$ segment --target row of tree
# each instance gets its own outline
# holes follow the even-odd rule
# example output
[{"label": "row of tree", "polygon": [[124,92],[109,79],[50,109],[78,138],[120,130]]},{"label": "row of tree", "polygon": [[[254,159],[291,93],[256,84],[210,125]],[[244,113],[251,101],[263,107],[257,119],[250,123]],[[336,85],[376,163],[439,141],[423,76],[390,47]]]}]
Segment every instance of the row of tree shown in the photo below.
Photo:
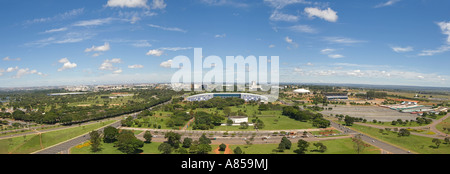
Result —
[{"label": "row of tree", "polygon": [[313,113],[307,110],[301,110],[297,107],[291,106],[285,106],[287,107],[283,107],[283,110],[282,115],[284,115],[296,120],[304,122],[311,121],[313,125],[314,126],[320,128],[325,128],[329,127],[331,123],[328,120],[324,119],[322,114],[318,113]]}]

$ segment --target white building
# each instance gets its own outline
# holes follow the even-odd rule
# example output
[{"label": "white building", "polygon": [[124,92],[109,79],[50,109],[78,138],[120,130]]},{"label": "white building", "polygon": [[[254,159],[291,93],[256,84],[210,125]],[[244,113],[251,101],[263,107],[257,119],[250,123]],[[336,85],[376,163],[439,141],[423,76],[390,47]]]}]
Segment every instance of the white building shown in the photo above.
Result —
[{"label": "white building", "polygon": [[297,89],[293,91],[294,93],[307,94],[312,93],[310,91],[302,88],[303,89]]},{"label": "white building", "polygon": [[248,122],[248,117],[240,116],[231,116],[230,115],[229,120],[232,120],[234,124],[238,124],[246,122],[247,124]]}]

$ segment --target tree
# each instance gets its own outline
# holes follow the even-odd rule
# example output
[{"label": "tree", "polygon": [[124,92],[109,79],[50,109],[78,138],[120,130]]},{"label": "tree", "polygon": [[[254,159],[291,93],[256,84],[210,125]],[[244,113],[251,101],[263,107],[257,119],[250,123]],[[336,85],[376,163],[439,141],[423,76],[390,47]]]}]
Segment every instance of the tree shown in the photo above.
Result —
[{"label": "tree", "polygon": [[300,139],[299,141],[298,139],[298,145],[297,145],[299,149],[295,150],[294,152],[298,154],[306,154],[304,153],[308,150],[307,149],[309,146],[310,145],[309,142],[308,142],[304,140]]},{"label": "tree", "polygon": [[212,149],[210,145],[208,144],[199,144],[197,148],[197,154],[208,154],[208,151],[209,153]]},{"label": "tree", "polygon": [[146,141],[144,142],[147,143],[151,143],[153,135],[152,137],[152,135],[150,131],[146,131],[144,134],[144,136],[143,136]]},{"label": "tree", "polygon": [[200,137],[198,142],[200,143],[198,144],[207,144],[207,145],[211,144],[211,140],[208,138],[207,138],[205,134],[201,134],[203,135]]},{"label": "tree", "polygon": [[292,144],[290,140],[285,137],[283,137],[281,141],[281,144],[282,142],[285,146],[285,149],[291,149]]},{"label": "tree", "polygon": [[159,145],[158,148],[159,151],[163,153],[161,154],[171,154],[172,150],[172,148],[170,144],[166,143],[163,143]]},{"label": "tree", "polygon": [[226,126],[227,125],[228,126],[232,126],[233,122],[232,120],[228,119],[227,122]]},{"label": "tree", "polygon": [[182,147],[186,148],[190,148],[192,144],[192,139],[187,137],[183,140],[183,143]]},{"label": "tree", "polygon": [[238,129],[248,129],[249,126],[247,122],[244,122],[240,123],[240,125],[241,127]]},{"label": "tree", "polygon": [[436,148],[440,148],[439,147],[441,143],[441,140],[436,138],[435,138],[431,141],[436,144]]},{"label": "tree", "polygon": [[144,142],[136,138],[132,132],[124,130],[120,134],[117,139],[116,146],[121,151],[128,154],[133,154],[138,152],[140,148],[141,148],[144,146]]},{"label": "tree", "polygon": [[240,147],[239,146],[237,147],[233,150],[234,154],[243,154],[243,153]]},{"label": "tree", "polygon": [[89,135],[90,135],[91,149],[92,152],[97,152],[101,150],[100,148],[101,144],[101,139],[100,134],[99,132],[94,130],[95,131],[90,132]]},{"label": "tree", "polygon": [[179,147],[181,136],[180,134],[172,132],[169,132],[165,134],[165,138],[169,139],[168,140],[168,144],[169,144],[176,149],[180,148]]},{"label": "tree", "polygon": [[219,145],[219,151],[225,151],[225,150],[227,146],[226,145],[222,143],[222,144]]},{"label": "tree", "polygon": [[409,136],[410,135],[410,131],[409,131],[406,129],[400,129],[399,133],[397,134],[400,136]]},{"label": "tree", "polygon": [[352,126],[354,121],[356,120],[352,117],[346,116],[344,120],[347,127],[348,126]]},{"label": "tree", "polygon": [[320,142],[312,144],[317,148],[317,151],[322,152],[322,153],[326,151],[327,149],[327,148],[323,143]]},{"label": "tree", "polygon": [[445,144],[450,144],[450,140],[447,136],[444,140]]},{"label": "tree", "polygon": [[366,145],[361,138],[361,135],[356,135],[356,136],[352,138],[353,143],[354,141],[354,146],[353,146],[355,150],[358,153],[356,154],[361,154],[364,150],[366,146]]},{"label": "tree", "polygon": [[115,128],[111,126],[109,126],[105,128],[103,134],[104,134],[103,139],[104,142],[107,143],[112,143],[116,141],[119,134],[118,129]]}]

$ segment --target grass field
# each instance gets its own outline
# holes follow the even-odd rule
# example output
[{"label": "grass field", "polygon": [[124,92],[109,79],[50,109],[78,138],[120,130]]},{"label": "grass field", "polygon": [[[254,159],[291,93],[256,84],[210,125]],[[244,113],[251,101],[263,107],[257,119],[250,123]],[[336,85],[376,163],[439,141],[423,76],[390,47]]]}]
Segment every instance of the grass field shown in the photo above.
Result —
[{"label": "grass field", "polygon": [[[344,139],[330,140],[320,141],[327,147],[327,151],[323,153],[315,151],[316,147],[312,144],[316,142],[310,142],[310,145],[306,154],[357,154],[353,148],[353,143],[349,137]],[[292,148],[283,152],[273,152],[272,150],[278,147],[278,144],[265,144],[243,145],[229,145],[232,151],[239,146],[245,154],[295,154],[293,150],[297,149],[297,143],[292,141]],[[94,153],[90,151],[90,146],[79,148],[75,147],[71,149],[71,154],[124,154],[115,148],[113,143],[102,143],[102,150],[98,152]],[[161,143],[153,142],[149,144],[144,144],[143,150],[142,154],[161,154],[157,149]],[[372,146],[365,148],[362,154],[380,154],[380,150],[375,147]],[[208,154],[215,154],[214,150],[218,148],[219,145],[211,145],[212,149]],[[223,152],[220,153],[223,154]]]},{"label": "grass field", "polygon": [[113,120],[108,121],[97,123],[71,128],[56,131],[45,133],[38,135],[39,134],[28,135],[24,137],[23,136],[0,140],[0,154],[6,154],[10,153],[15,154],[27,154],[56,144],[70,139],[81,135],[104,126],[111,123],[116,122]]},{"label": "grass field", "polygon": [[373,128],[365,126],[357,125],[350,126],[351,127],[372,136],[389,143],[402,147],[417,153],[426,154],[450,154],[450,145],[442,143],[437,149],[436,145],[432,142],[433,138],[423,137],[424,136],[411,135],[407,137],[398,137],[398,133],[391,132],[387,134],[381,134],[377,128]]},{"label": "grass field", "polygon": [[[312,144],[316,142],[310,142],[310,145],[306,154],[356,154],[356,152],[353,148],[353,143],[349,137],[344,139],[330,140],[320,141],[327,147],[327,151],[323,153],[315,151],[316,147]],[[297,149],[297,142],[292,142],[292,146],[290,150],[286,150],[283,152],[273,152],[272,150],[277,148],[279,144],[256,144],[249,146],[245,145],[230,145],[230,148],[233,150],[238,146],[240,147],[242,151],[246,154],[295,154],[294,150]],[[364,149],[363,154],[380,154],[380,150],[372,146]]]},{"label": "grass field", "polygon": [[[450,117],[444,120],[440,123],[436,125],[436,128],[440,131],[444,133],[450,134],[448,133],[450,133],[449,129],[450,131]],[[445,128],[446,130],[443,129]]]}]

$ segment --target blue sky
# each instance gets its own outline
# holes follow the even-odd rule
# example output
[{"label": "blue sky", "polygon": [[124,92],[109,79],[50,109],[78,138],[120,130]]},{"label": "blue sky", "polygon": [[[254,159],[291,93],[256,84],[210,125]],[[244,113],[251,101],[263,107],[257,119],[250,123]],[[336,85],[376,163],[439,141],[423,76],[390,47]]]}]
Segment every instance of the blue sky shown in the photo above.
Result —
[{"label": "blue sky", "polygon": [[69,1],[51,0],[29,1],[1,0],[0,5],[0,39],[0,87],[15,87],[63,85],[170,82],[171,75],[178,70],[167,67],[172,59],[180,54],[193,58],[194,53],[193,48],[202,48],[204,56],[217,55],[225,60],[225,56],[280,56],[280,82],[316,83],[343,83],[428,86],[450,87],[449,63],[450,49],[450,15],[448,11],[450,1],[444,0],[334,0],[324,1],[302,0],[149,0],[85,0]]}]

